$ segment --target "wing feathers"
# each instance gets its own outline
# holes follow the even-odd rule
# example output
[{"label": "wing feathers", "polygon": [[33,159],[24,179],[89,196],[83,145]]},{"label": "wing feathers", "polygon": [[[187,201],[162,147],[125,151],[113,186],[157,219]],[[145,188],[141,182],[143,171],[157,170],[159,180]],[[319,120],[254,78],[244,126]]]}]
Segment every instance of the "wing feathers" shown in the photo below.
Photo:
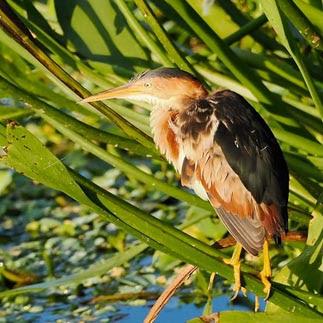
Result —
[{"label": "wing feathers", "polygon": [[265,231],[260,220],[256,217],[250,218],[242,218],[235,214],[228,212],[222,208],[216,208],[217,213],[219,217],[222,221],[230,233],[235,239],[237,241],[242,244],[243,248],[253,255],[258,255],[258,252],[262,249],[264,241],[265,235]]},{"label": "wing feathers", "polygon": [[226,160],[220,148],[214,145],[213,150],[209,150],[204,157],[198,163],[195,176],[201,183],[205,189],[209,199],[214,208],[218,211],[218,215],[234,238],[243,245],[246,250],[254,255],[258,254],[258,251],[262,249],[265,236],[266,237],[278,236],[283,233],[283,227],[282,218],[280,215],[278,207],[273,204],[269,205],[262,203],[258,204],[254,197],[246,188],[238,176],[232,169]]}]

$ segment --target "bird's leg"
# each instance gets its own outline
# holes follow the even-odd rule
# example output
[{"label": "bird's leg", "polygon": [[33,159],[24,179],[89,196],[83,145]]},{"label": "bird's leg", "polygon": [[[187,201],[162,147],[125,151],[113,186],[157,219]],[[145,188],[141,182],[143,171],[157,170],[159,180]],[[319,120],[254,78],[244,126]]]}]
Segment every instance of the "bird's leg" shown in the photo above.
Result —
[{"label": "bird's leg", "polygon": [[266,240],[264,241],[263,250],[263,268],[261,272],[260,273],[260,278],[264,286],[264,288],[263,290],[266,295],[265,300],[267,300],[270,294],[271,284],[269,279],[271,276],[271,267],[270,263],[269,250],[268,241]]},{"label": "bird's leg", "polygon": [[234,300],[237,296],[240,290],[241,289],[245,295],[245,289],[243,288],[244,289],[241,288],[240,269],[240,256],[242,249],[242,245],[239,243],[236,244],[232,257],[230,258],[232,259],[224,259],[224,261],[225,263],[230,265],[233,266],[234,272],[234,278],[235,282],[233,290],[234,290],[234,294],[231,299],[232,300]]}]

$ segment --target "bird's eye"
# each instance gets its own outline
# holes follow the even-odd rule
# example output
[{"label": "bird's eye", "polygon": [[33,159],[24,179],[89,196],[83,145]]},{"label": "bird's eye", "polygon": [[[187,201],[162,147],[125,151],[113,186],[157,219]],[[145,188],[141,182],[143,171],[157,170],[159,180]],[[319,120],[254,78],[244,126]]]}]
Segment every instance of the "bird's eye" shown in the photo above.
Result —
[{"label": "bird's eye", "polygon": [[144,82],[144,87],[149,88],[147,87],[151,87],[151,83],[147,83],[149,82],[145,83]]}]

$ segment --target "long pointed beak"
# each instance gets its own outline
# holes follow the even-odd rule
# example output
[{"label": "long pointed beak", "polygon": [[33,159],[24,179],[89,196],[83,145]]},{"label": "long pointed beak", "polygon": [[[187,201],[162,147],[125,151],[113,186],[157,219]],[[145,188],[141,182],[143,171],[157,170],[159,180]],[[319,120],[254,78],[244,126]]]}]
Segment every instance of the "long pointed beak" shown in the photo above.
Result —
[{"label": "long pointed beak", "polygon": [[88,97],[80,101],[80,103],[89,102],[100,101],[110,99],[126,98],[135,94],[141,93],[141,89],[138,85],[134,84],[125,84],[125,85],[104,91],[94,95]]}]

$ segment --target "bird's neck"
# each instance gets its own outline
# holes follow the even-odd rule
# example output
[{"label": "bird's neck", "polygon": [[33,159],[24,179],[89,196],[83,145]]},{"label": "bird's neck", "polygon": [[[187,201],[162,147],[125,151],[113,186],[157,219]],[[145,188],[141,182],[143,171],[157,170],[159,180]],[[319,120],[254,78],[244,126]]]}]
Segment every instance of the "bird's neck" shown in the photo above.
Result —
[{"label": "bird's neck", "polygon": [[199,84],[191,87],[189,91],[185,88],[177,90],[178,94],[176,95],[172,94],[171,96],[163,98],[155,98],[150,102],[153,106],[153,111],[162,109],[166,111],[173,111],[177,113],[180,113],[189,108],[194,102],[205,98],[208,96],[208,92],[203,85],[199,83]]},{"label": "bird's neck", "polygon": [[173,126],[178,114],[179,113],[170,108],[168,109],[158,106],[156,106],[152,111],[150,117],[150,125],[152,130],[153,136],[154,141],[161,153],[166,156],[167,160],[173,164],[179,172],[180,167],[179,162],[179,148],[176,139],[176,133]]}]

